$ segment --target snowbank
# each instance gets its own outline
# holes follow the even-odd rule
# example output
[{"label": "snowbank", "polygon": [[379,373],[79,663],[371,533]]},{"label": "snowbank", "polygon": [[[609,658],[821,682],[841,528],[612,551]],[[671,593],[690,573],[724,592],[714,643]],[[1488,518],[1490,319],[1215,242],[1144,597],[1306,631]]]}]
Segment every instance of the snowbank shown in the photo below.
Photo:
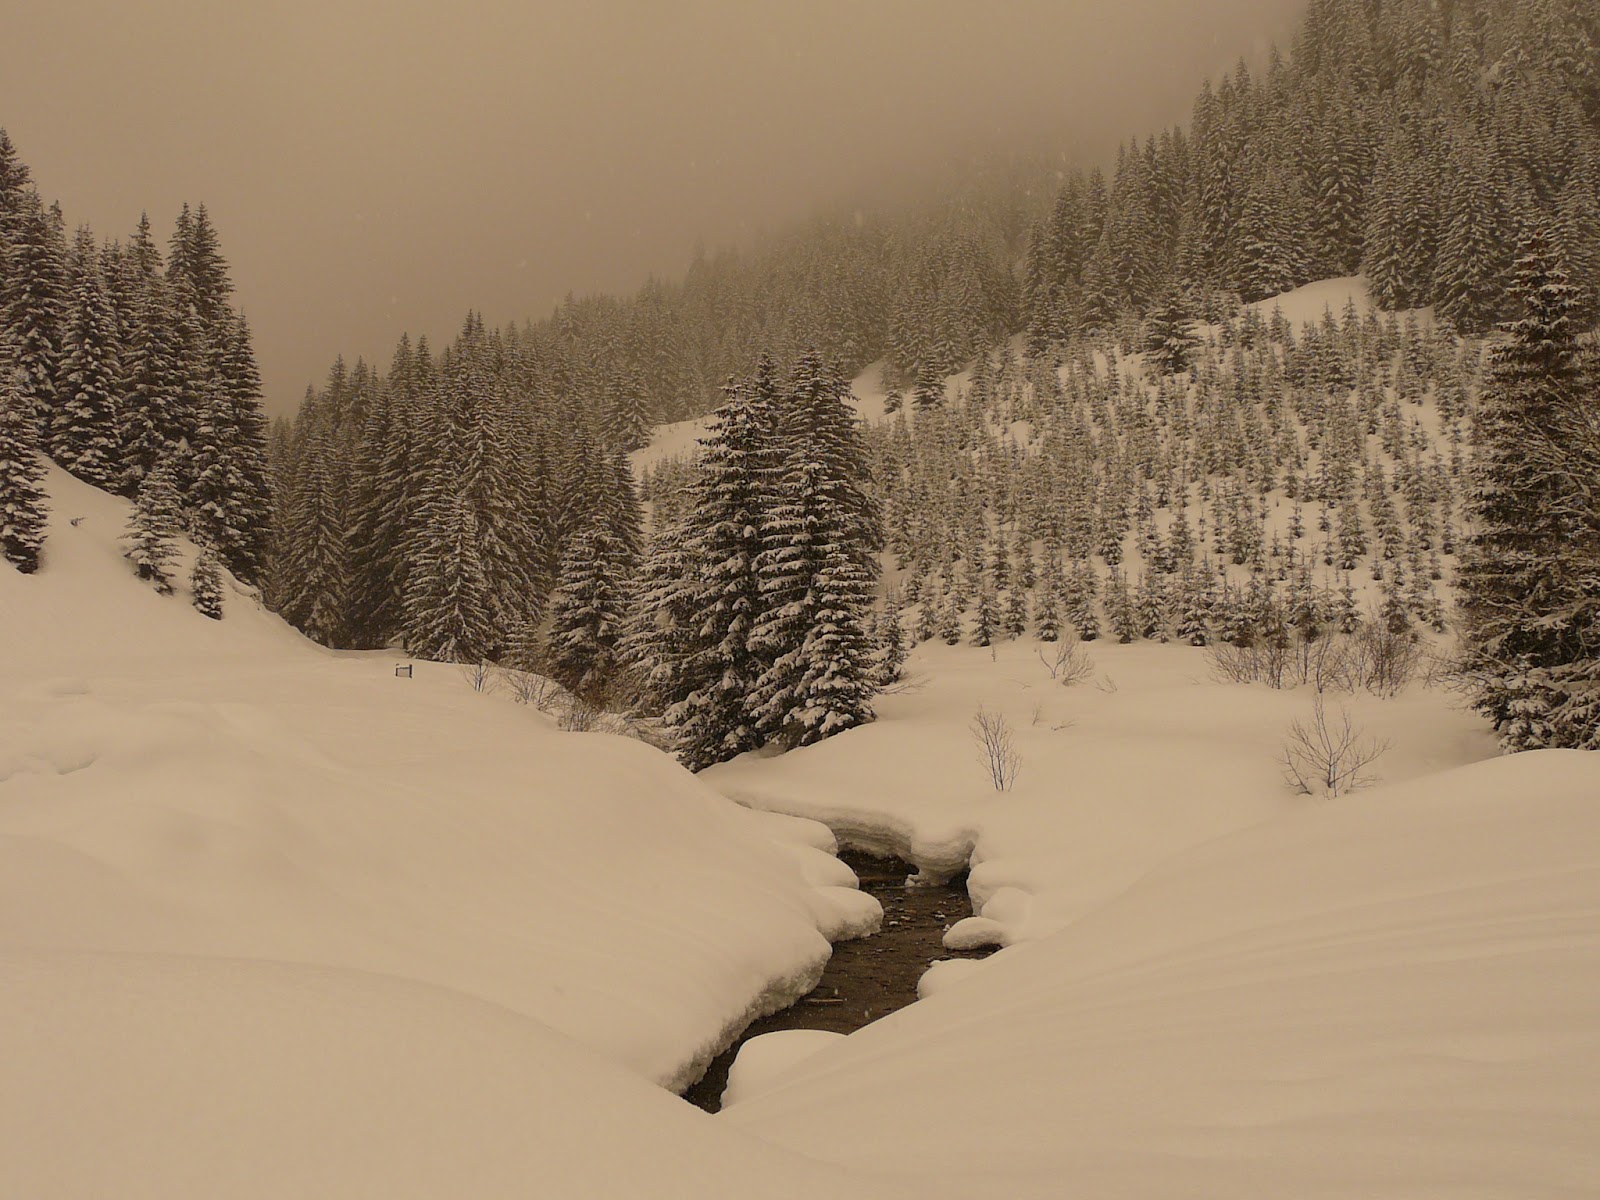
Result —
[{"label": "snowbank", "polygon": [[1176,856],[1061,932],[994,956],[950,986],[802,1062],[779,1084],[743,1100],[719,1119],[784,1147],[844,1165],[873,1164],[985,1194],[1131,1197],[1564,1196],[1586,1192],[1600,1175],[1600,835],[1600,755],[1548,752],[1490,761],[1295,811]]},{"label": "snowbank", "polygon": [[829,953],[826,936],[872,928],[878,908],[815,844],[828,835],[792,821],[783,832],[720,798],[662,754],[630,739],[559,733],[534,711],[471,689],[455,667],[417,663],[414,678],[396,678],[391,655],[335,654],[310,645],[236,589],[220,624],[199,616],[180,595],[162,598],[135,579],[116,549],[128,505],[56,472],[45,568],[35,577],[0,569],[0,815],[0,949],[267,961],[362,972],[446,989],[552,1026],[653,1081],[682,1087],[750,1020],[811,988]]},{"label": "snowbank", "polygon": [[845,1035],[824,1030],[794,1029],[777,1031],[752,1038],[741,1046],[729,1071],[727,1083],[721,1097],[721,1105],[723,1109],[770,1087],[783,1078],[795,1065],[826,1047],[842,1039]]},{"label": "snowbank", "polygon": [[355,970],[205,956],[16,950],[0,950],[0,1195],[56,1200],[329,1197],[395,1200],[549,1195],[619,1198],[711,1196],[772,1197],[910,1195],[909,1190],[812,1162],[752,1141],[534,1020],[457,991]]}]

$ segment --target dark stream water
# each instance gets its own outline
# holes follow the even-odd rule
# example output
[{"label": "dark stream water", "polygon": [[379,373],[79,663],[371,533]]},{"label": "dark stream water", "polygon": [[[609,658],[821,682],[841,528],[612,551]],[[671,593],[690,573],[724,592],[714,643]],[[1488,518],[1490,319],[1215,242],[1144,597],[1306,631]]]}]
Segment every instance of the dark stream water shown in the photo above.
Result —
[{"label": "dark stream water", "polygon": [[703,1079],[686,1092],[684,1098],[708,1112],[718,1111],[728,1072],[741,1044],[750,1038],[779,1030],[810,1029],[848,1033],[915,1001],[917,981],[933,961],[946,958],[982,958],[989,951],[949,952],[942,945],[943,932],[952,924],[972,914],[964,872],[943,885],[905,886],[915,868],[898,859],[884,859],[846,850],[838,856],[857,873],[862,889],[877,898],[885,910],[882,932],[867,938],[837,943],[819,986],[792,1006],[753,1023],[737,1042],[712,1063]]}]

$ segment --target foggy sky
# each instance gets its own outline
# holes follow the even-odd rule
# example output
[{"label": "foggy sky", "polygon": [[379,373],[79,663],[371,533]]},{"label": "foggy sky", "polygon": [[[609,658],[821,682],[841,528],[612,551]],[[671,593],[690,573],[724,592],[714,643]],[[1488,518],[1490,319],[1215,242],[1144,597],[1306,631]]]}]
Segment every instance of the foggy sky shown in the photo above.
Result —
[{"label": "foggy sky", "polygon": [[339,352],[385,364],[402,329],[446,339],[473,306],[492,324],[545,314],[567,292],[632,290],[649,274],[680,273],[697,238],[717,247],[887,182],[928,178],[953,150],[1065,147],[1086,161],[1105,159],[1120,139],[1184,119],[1200,80],[1288,38],[1302,0],[818,0],[587,4],[533,0],[276,0],[203,3],[180,0],[0,0],[0,117],[48,199],[59,198],[71,226],[87,220],[101,236],[125,236],[147,208],[164,241],[181,201],[208,204],[255,335],[271,411],[287,412]]}]

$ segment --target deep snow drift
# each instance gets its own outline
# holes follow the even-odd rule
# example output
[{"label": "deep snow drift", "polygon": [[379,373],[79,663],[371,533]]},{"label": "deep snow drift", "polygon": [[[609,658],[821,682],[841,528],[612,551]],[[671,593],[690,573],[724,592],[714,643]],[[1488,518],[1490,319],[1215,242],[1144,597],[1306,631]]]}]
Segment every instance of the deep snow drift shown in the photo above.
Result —
[{"label": "deep snow drift", "polygon": [[1600,756],[1546,752],[1491,761],[1288,813],[1171,859],[1062,931],[976,963],[964,979],[812,1056],[717,1118],[781,1145],[846,1165],[886,1165],[975,1194],[1126,1197],[1568,1196],[1590,1194],[1600,1173]]},{"label": "deep snow drift", "polygon": [[541,1180],[573,1193],[662,1195],[662,1173],[715,1159],[697,1182],[787,1195],[833,1178],[754,1148],[742,1150],[652,1083],[683,1084],[749,1016],[806,990],[829,954],[825,933],[861,932],[879,916],[815,824],[749,813],[725,801],[657,751],[629,739],[560,733],[535,711],[472,689],[456,668],[418,663],[414,679],[395,678],[392,656],[329,653],[310,645],[236,589],[220,624],[137,581],[116,548],[128,505],[52,471],[53,518],[43,571],[29,578],[0,565],[0,1032],[0,1195],[460,1195],[539,1191]]}]

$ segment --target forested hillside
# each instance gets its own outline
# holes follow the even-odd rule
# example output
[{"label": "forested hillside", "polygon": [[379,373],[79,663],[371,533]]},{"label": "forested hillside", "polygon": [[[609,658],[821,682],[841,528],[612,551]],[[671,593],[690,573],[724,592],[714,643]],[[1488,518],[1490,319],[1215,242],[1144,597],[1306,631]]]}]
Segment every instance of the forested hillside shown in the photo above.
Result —
[{"label": "forested hillside", "polygon": [[0,551],[23,571],[36,570],[44,537],[41,450],[84,482],[140,499],[143,570],[159,581],[161,548],[180,525],[241,579],[252,584],[262,576],[271,535],[265,416],[261,412],[261,386],[245,317],[231,307],[232,281],[206,207],[182,208],[164,259],[146,216],[128,240],[100,242],[86,225],[69,237],[60,205],[46,205],[10,137],[0,128]]},{"label": "forested hillside", "polygon": [[[85,479],[132,492],[152,476],[146,524],[171,525],[175,508],[240,576],[261,581],[267,602],[320,642],[544,669],[589,698],[684,716],[705,690],[661,675],[676,637],[709,638],[751,688],[783,659],[788,676],[701,735],[700,764],[782,732],[792,743],[870,716],[870,689],[893,677],[905,637],[1118,636],[1251,645],[1379,619],[1395,636],[1449,625],[1454,562],[1502,482],[1473,475],[1468,448],[1495,428],[1478,417],[1480,387],[1497,407],[1522,384],[1485,367],[1485,351],[1553,285],[1561,303],[1541,309],[1562,340],[1555,399],[1521,418],[1524,438],[1568,427],[1594,380],[1576,336],[1600,314],[1600,12],[1578,0],[1314,0],[1291,49],[1203,87],[1188,125],[1128,141],[1109,176],[1092,166],[1043,176],[1036,165],[975,172],[901,212],[851,211],[741,249],[699,253],[682,281],[651,281],[636,296],[571,298],[546,320],[491,330],[475,313],[443,350],[403,337],[387,369],[341,360],[271,437],[271,514],[249,341],[204,209],[182,218],[164,271],[145,226],[127,247],[67,239],[5,144],[6,313],[17,373],[0,468],[27,493],[30,436]],[[886,615],[876,659],[857,644],[871,590],[852,577],[828,630],[843,639],[804,665],[793,611],[780,646],[762,641],[795,585],[776,564],[802,560],[812,585],[830,570],[786,498],[816,487],[832,495],[824,524],[858,503],[835,494],[845,483],[863,495],[849,544],[891,549]],[[736,460],[737,505],[694,459],[659,464],[644,481],[657,535],[649,546],[628,458],[659,422],[695,416],[721,402],[708,460]],[[871,366],[893,414],[858,455],[832,426],[788,411]],[[1291,320],[1259,302],[1307,283],[1359,273],[1361,301]],[[834,699],[802,718],[795,677],[837,669]],[[19,562],[37,553],[36,498],[6,528]],[[1567,582],[1562,621],[1588,621],[1587,583]],[[1564,534],[1549,544],[1587,545],[1576,503]],[[818,479],[818,462],[857,464],[852,479]],[[741,535],[717,552],[716,509]],[[673,572],[699,572],[689,592],[662,587]],[[1512,718],[1505,698],[1484,703],[1502,729]],[[137,547],[135,562],[160,584],[161,565]],[[738,415],[754,394],[772,413]],[[1588,653],[1575,633],[1560,654]],[[1502,678],[1527,666],[1495,659]]]},{"label": "forested hillside", "polygon": [[1508,292],[1518,239],[1538,219],[1559,226],[1563,252],[1581,292],[1580,312],[1592,322],[1600,292],[1600,10],[1582,0],[1382,0],[1313,0],[1289,58],[1274,53],[1264,71],[1253,73],[1243,64],[1199,95],[1190,124],[1125,146],[1109,185],[1094,171],[1071,177],[1030,244],[1024,306],[1033,349],[1083,330],[1112,327],[1123,314],[1145,315],[1177,293],[1196,315],[1219,316],[1233,299],[1257,300],[1315,279],[1363,271],[1385,309],[1436,306],[1441,317],[1462,333],[1483,333],[1515,311]]}]

